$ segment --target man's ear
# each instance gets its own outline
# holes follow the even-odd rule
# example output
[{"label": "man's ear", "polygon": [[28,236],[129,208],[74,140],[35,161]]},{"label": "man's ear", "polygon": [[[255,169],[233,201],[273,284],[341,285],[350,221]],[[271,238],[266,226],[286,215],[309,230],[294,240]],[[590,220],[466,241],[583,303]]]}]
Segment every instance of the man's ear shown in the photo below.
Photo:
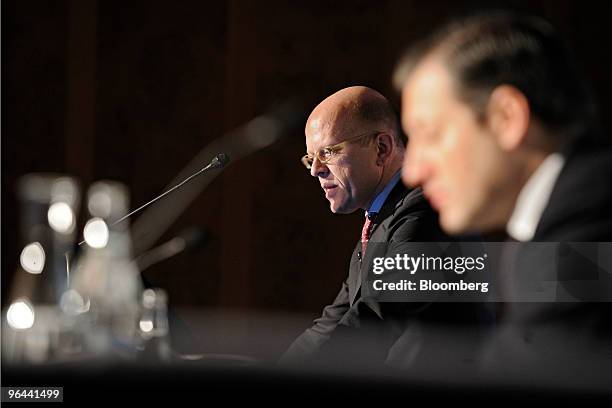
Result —
[{"label": "man's ear", "polygon": [[384,132],[377,135],[375,142],[377,151],[377,159],[376,163],[381,166],[386,164],[389,160],[393,152],[396,147],[393,135]]},{"label": "man's ear", "polygon": [[515,87],[508,85],[501,85],[494,89],[490,96],[487,108],[487,123],[496,138],[498,144],[503,150],[510,151],[517,149],[525,140],[528,130],[530,122],[530,111],[529,104],[524,94]]}]

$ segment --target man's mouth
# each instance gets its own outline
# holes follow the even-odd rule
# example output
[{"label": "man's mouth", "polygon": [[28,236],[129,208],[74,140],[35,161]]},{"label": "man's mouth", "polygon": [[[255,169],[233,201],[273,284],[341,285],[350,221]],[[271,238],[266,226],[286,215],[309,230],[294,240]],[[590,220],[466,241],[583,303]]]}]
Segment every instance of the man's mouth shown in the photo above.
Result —
[{"label": "man's mouth", "polygon": [[338,186],[334,184],[328,184],[326,183],[321,186],[325,192],[326,197],[329,198],[334,192]]}]

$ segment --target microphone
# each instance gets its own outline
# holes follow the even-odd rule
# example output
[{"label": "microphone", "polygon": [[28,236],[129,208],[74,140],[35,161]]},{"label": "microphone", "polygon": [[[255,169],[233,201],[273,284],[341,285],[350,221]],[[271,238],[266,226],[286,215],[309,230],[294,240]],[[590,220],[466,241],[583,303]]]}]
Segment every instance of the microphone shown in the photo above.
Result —
[{"label": "microphone", "polygon": [[161,245],[153,249],[148,251],[141,255],[135,260],[141,272],[147,269],[151,266],[185,251],[188,251],[200,246],[206,242],[208,238],[208,234],[200,228],[196,227],[190,227],[181,231],[178,235]]},{"label": "microphone", "polygon": [[[219,153],[212,159],[210,163],[171,188],[153,199],[110,224],[109,227],[112,227],[122,222],[143,209],[181,187],[197,176],[210,170],[224,168],[229,162],[229,156],[224,153]],[[78,243],[79,246],[83,245],[86,241],[84,240]]]},{"label": "microphone", "polygon": [[214,166],[211,168],[221,168],[225,166],[229,162],[229,158],[227,154],[223,153],[219,153],[218,155],[214,157],[209,166]]},{"label": "microphone", "polygon": [[[212,141],[200,152],[194,158],[177,178],[167,185],[170,186],[195,171],[199,165],[220,152],[227,153],[231,158],[232,163],[237,161],[260,150],[270,146],[284,137],[291,135],[299,128],[301,129],[306,118],[306,111],[302,98],[287,100],[263,114],[256,117],[245,124]],[[199,178],[189,185],[177,192],[174,199],[161,202],[144,210],[140,216],[133,223],[132,232],[134,253],[140,254],[151,248],[160,237],[207,185],[209,185],[218,173],[211,172]]]}]

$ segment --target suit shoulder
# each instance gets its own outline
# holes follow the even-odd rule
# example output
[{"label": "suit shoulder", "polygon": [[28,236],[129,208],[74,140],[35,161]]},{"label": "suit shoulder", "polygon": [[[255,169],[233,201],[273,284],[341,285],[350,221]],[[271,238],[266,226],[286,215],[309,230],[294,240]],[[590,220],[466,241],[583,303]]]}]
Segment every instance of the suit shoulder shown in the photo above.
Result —
[{"label": "suit shoulder", "polygon": [[444,235],[439,227],[437,214],[426,199],[421,188],[417,188],[409,190],[403,199],[399,201],[395,212],[391,218],[388,226],[389,238],[395,240],[420,240],[424,241],[437,240],[444,240]]},{"label": "suit shoulder", "polygon": [[404,197],[399,201],[394,214],[395,218],[403,217],[420,216],[428,214],[434,214],[435,212],[431,207],[424,195],[422,188],[418,187],[407,191]]}]

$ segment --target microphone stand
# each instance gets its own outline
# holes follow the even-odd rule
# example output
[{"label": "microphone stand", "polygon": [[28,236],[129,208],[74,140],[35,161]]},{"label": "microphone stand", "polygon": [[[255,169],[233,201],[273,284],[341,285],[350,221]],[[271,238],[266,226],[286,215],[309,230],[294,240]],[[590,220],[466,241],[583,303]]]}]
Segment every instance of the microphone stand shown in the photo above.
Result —
[{"label": "microphone stand", "polygon": [[[224,153],[220,153],[212,159],[210,163],[178,184],[146,203],[110,224],[109,227],[112,227],[122,222],[143,209],[174,191],[202,173],[212,169],[223,168],[229,161],[229,157]],[[78,245],[82,245],[86,242],[84,238]]]},{"label": "microphone stand", "polygon": [[[221,153],[215,156],[208,165],[202,168],[165,192],[127,214],[110,224],[110,227],[117,225],[148,206],[176,190],[194,178],[203,173],[213,169],[223,168],[230,160],[227,154]],[[66,264],[67,286],[69,289],[70,277],[70,267],[69,254],[67,251],[65,254]],[[87,241],[84,239],[78,243],[78,247],[82,246]]]}]

